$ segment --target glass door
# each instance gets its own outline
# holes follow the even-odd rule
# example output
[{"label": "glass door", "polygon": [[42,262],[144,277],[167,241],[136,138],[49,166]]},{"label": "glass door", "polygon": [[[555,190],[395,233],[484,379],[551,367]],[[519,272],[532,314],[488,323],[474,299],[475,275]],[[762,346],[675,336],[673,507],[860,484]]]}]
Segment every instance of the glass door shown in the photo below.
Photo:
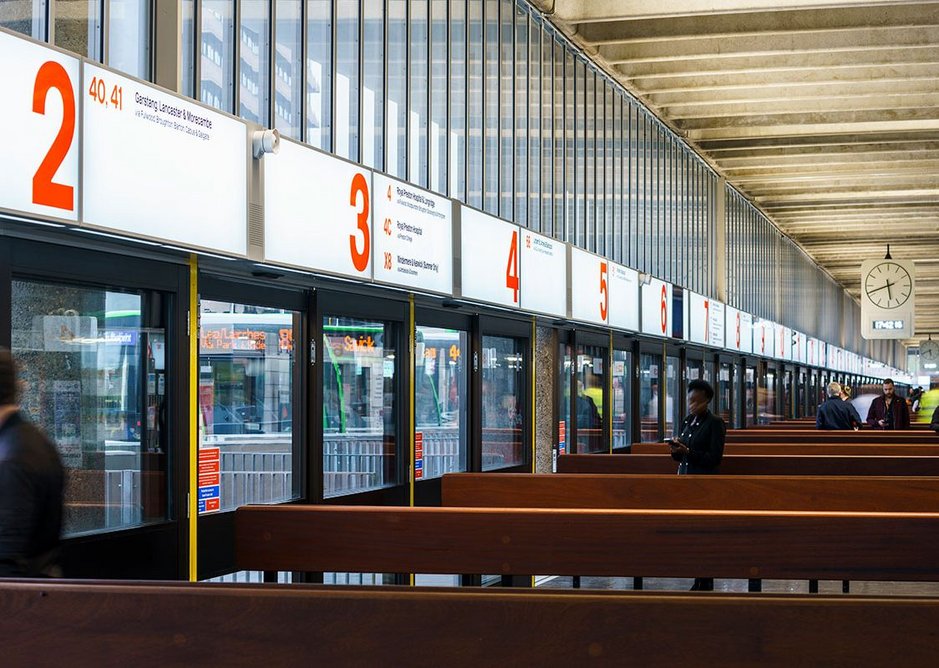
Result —
[{"label": "glass door", "polygon": [[608,393],[609,367],[609,346],[600,344],[607,342],[609,338],[576,332],[574,382],[576,390],[574,409],[576,420],[575,424],[576,452],[581,453],[609,452],[606,425],[608,421],[609,401],[604,401]]},{"label": "glass door", "polygon": [[729,360],[721,359],[719,362],[718,381],[716,391],[717,396],[716,409],[717,414],[723,419],[727,428],[733,428],[734,424],[733,411],[733,393],[734,375],[735,365]]},{"label": "glass door", "polygon": [[530,324],[487,317],[479,317],[478,385],[481,426],[478,470],[529,470],[531,461],[530,446],[531,403],[529,375],[530,371]]},{"label": "glass door", "polygon": [[664,402],[660,388],[661,379],[665,375],[661,372],[663,365],[663,359],[660,346],[657,353],[653,348],[643,346],[640,351],[639,360],[639,386],[640,428],[640,441],[649,442],[660,440],[662,432],[659,417],[662,412],[661,406]]},{"label": "glass door", "polygon": [[633,369],[633,355],[631,342],[624,340],[614,342],[611,371],[612,379],[611,415],[612,425],[612,447],[614,451],[626,448],[632,444],[634,410],[633,405],[633,380],[635,376]]},{"label": "glass door", "polygon": [[779,419],[777,396],[778,384],[777,380],[778,374],[776,366],[763,361],[760,365],[758,396],[758,414],[757,423],[763,425],[768,424]]},{"label": "glass door", "polygon": [[415,451],[414,455],[415,501],[416,505],[440,505],[440,477],[446,473],[467,471],[469,464],[470,427],[473,413],[470,409],[469,373],[471,322],[469,317],[444,313],[428,309],[418,309],[415,333],[415,370],[414,385]]},{"label": "glass door", "polygon": [[321,399],[312,405],[320,417],[317,421],[322,441],[321,474],[322,498],[331,500],[361,494],[361,502],[381,504],[402,504],[407,502],[407,468],[410,462],[404,451],[410,439],[406,433],[407,375],[408,364],[406,326],[409,306],[403,302],[321,291],[317,294],[318,356],[319,368],[317,384]]},{"label": "glass door", "polygon": [[758,399],[757,380],[758,362],[747,360],[744,364],[743,386],[744,406],[744,426],[748,428],[757,424]]}]

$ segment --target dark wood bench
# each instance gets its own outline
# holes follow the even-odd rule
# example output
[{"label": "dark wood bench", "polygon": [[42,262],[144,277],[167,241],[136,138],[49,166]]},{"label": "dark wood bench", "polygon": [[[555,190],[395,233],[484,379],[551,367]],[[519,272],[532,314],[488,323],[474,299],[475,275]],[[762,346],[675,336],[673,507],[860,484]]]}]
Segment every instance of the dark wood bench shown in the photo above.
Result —
[{"label": "dark wood bench", "polygon": [[[876,456],[782,455],[742,455],[730,454],[723,457],[720,470],[723,475],[791,475],[903,476],[910,477],[939,475],[939,456],[908,456],[898,457]],[[582,473],[659,474],[676,474],[678,464],[667,454],[658,455],[636,454],[577,454],[558,456],[557,471],[561,473]]]},{"label": "dark wood bench", "polygon": [[[198,666],[400,665],[469,668],[490,665],[576,666],[625,664],[632,656],[650,668],[702,665],[785,667],[796,665],[879,665],[932,666],[939,651],[939,600],[907,597],[890,598],[777,595],[753,595],[500,590],[443,590],[391,587],[366,588],[165,583],[116,583],[0,581],[0,635],[5,665],[130,665],[135,667]],[[694,641],[680,642],[681,627],[694,625]]]},{"label": "dark wood bench", "polygon": [[236,565],[243,570],[278,571],[339,571],[393,573],[494,574],[525,577],[531,574],[615,576],[639,573],[649,577],[688,577],[802,579],[939,581],[939,514],[775,511],[520,509],[466,508],[411,508],[289,505],[285,506],[244,506],[236,509]]},{"label": "dark wood bench", "polygon": [[[723,454],[802,455],[876,456],[939,456],[939,443],[934,445],[896,444],[864,444],[807,442],[773,443],[727,442]],[[668,445],[660,442],[633,443],[629,451],[634,454],[661,454],[670,452]]]},{"label": "dark wood bench", "polygon": [[442,505],[447,507],[644,509],[843,511],[874,512],[939,512],[939,478],[924,477],[760,476],[595,475],[591,474],[501,474],[457,473],[444,475],[442,479]]},{"label": "dark wood bench", "polygon": [[845,443],[886,444],[893,443],[933,445],[939,446],[939,435],[929,431],[882,431],[863,429],[859,431],[847,430],[768,430],[763,431],[747,430],[727,430],[726,442],[796,443],[806,441],[816,443]]}]

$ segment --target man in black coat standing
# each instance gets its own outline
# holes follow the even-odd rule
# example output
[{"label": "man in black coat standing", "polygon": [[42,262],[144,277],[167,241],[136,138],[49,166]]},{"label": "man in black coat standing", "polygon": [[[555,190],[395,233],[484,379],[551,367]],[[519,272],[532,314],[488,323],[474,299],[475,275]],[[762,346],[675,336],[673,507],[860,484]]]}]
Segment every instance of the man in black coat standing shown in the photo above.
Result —
[{"label": "man in black coat standing", "polygon": [[[714,396],[714,391],[710,384],[703,380],[697,379],[688,383],[688,414],[682,422],[679,437],[669,439],[672,458],[679,462],[678,474],[718,474],[724,450],[726,429],[722,419],[709,411],[709,404]],[[712,591],[714,582],[712,578],[696,578],[691,591]]]},{"label": "man in black coat standing", "polygon": [[22,416],[17,405],[16,374],[12,355],[8,350],[0,348],[0,577],[38,577],[59,575],[58,550],[62,522],[64,473],[58,453],[54,445],[45,435]]}]

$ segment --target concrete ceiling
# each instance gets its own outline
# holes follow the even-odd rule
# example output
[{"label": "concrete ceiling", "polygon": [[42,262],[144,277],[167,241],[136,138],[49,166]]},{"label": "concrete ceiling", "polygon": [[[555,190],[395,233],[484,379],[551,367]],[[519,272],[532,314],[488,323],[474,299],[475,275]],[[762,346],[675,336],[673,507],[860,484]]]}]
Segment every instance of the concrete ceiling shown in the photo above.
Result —
[{"label": "concrete ceiling", "polygon": [[888,241],[894,258],[916,260],[916,340],[930,333],[939,337],[939,2],[832,0],[536,0],[535,4],[567,35],[699,150],[726,178],[748,196],[856,297],[860,296],[860,262],[884,256]]}]

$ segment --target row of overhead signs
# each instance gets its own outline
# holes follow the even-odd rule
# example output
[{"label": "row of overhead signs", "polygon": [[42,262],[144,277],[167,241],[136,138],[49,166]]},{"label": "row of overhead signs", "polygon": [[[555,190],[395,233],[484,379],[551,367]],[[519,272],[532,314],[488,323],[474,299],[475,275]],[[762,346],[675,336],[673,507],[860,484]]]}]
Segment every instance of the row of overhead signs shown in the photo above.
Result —
[{"label": "row of overhead signs", "polygon": [[281,141],[279,152],[264,155],[261,159],[263,233],[249,252],[248,196],[254,176],[249,136],[258,128],[187,99],[11,33],[0,31],[0,62],[7,63],[7,102],[0,107],[0,121],[8,130],[8,152],[0,166],[0,209],[11,213],[277,265],[382,284],[553,317],[857,373],[866,368],[862,357],[651,277],[601,257],[355,164],[291,141]]}]

